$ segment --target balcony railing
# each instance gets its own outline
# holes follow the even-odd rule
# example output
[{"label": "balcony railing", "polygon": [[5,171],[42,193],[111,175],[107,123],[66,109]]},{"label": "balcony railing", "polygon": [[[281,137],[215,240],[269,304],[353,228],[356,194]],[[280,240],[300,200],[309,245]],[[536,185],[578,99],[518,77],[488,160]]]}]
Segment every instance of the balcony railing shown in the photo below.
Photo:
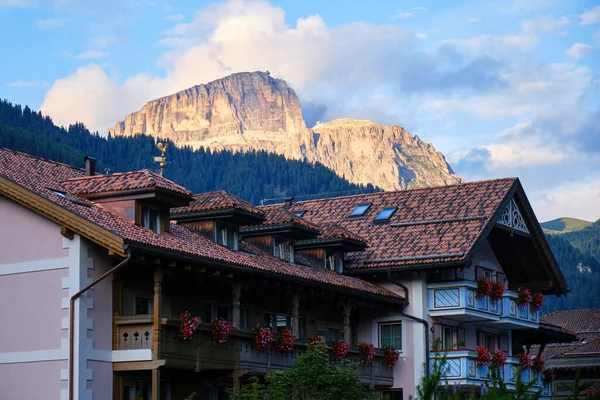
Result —
[{"label": "balcony railing", "polygon": [[[196,334],[188,340],[184,340],[180,337],[179,326],[179,320],[163,318],[160,344],[161,348],[161,358],[168,360],[168,365],[175,368],[192,369],[196,371],[207,370],[230,370],[239,369],[261,374],[271,369],[281,369],[292,366],[296,358],[305,352],[307,345],[306,341],[298,340],[294,350],[290,352],[279,353],[273,350],[266,352],[254,349],[254,332],[242,330],[234,330],[231,339],[225,344],[216,344],[212,337],[212,327],[207,324],[201,324]],[[129,317],[117,317],[115,322],[118,338],[118,350],[152,349],[152,315]],[[383,351],[378,350],[373,365],[360,365],[357,372],[361,383],[382,387],[393,386],[393,369],[388,368]],[[351,347],[348,357],[355,361],[360,361],[361,355],[357,348]]]},{"label": "balcony railing", "polygon": [[[442,384],[452,386],[456,384],[468,386],[481,386],[482,384],[490,382],[490,375],[489,366],[481,366],[477,365],[477,353],[473,351],[465,350],[463,351],[451,351],[446,354],[446,363],[442,369],[443,373]],[[500,378],[506,383],[508,390],[514,390],[517,377],[519,360],[517,358],[509,357],[506,363],[500,370]],[[533,391],[542,390],[542,396],[551,396],[551,385],[542,381],[541,374],[537,374],[531,369],[521,371],[521,380],[524,384],[533,380],[534,382],[530,390]],[[437,353],[431,352],[431,370],[436,357],[442,357],[442,353]]]},{"label": "balcony railing", "polygon": [[475,290],[477,286],[475,282],[463,280],[459,281],[432,283],[428,284],[429,313],[431,317],[444,317],[460,321],[487,321],[504,328],[528,327],[537,328],[539,321],[539,311],[531,311],[528,305],[518,307],[516,303],[517,293],[506,290],[501,300],[494,301],[488,296],[477,298]]}]

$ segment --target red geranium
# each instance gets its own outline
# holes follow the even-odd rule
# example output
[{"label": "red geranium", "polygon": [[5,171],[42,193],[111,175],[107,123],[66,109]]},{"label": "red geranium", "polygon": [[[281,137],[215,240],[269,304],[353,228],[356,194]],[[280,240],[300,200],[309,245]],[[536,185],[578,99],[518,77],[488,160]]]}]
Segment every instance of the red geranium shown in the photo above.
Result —
[{"label": "red geranium", "polygon": [[324,340],[320,337],[314,337],[314,336],[309,338],[309,344],[308,342],[309,347],[315,347],[321,344],[324,344]]},{"label": "red geranium", "polygon": [[524,370],[528,369],[532,367],[532,361],[529,355],[523,351],[518,354],[519,362],[520,367]]},{"label": "red geranium", "polygon": [[517,291],[518,295],[516,302],[518,306],[522,306],[526,305],[530,302],[532,297],[530,292],[527,288],[523,287],[519,287]]},{"label": "red geranium", "polygon": [[350,347],[350,345],[343,340],[335,340],[332,350],[334,354],[336,360],[340,360],[344,358],[348,354]]},{"label": "red geranium", "polygon": [[296,343],[296,338],[288,329],[284,329],[281,333],[279,337],[277,342],[276,349],[278,352],[289,351],[293,351]]},{"label": "red geranium", "polygon": [[477,364],[480,366],[488,365],[490,361],[491,357],[490,358],[490,353],[486,347],[484,346],[476,346],[476,351],[478,355],[477,360]]},{"label": "red geranium", "polygon": [[267,327],[259,328],[257,327],[255,330],[255,346],[257,350],[265,350],[271,347],[274,340],[273,335],[271,328]]},{"label": "red geranium", "polygon": [[505,288],[503,283],[499,282],[494,282],[493,284],[492,282],[490,297],[493,301],[496,301],[501,299],[503,295]]},{"label": "red geranium", "polygon": [[531,294],[530,307],[531,311],[537,311],[541,308],[543,304],[544,298],[543,294],[538,292],[535,292]]},{"label": "red geranium", "polygon": [[191,314],[187,311],[185,311],[180,314],[180,319],[181,323],[180,328],[180,333],[181,337],[185,340],[189,340],[197,330],[199,325],[197,318],[191,316]]},{"label": "red geranium", "polygon": [[584,394],[588,397],[590,397],[598,393],[599,392],[599,388],[595,386],[593,386],[585,390]]},{"label": "red geranium", "polygon": [[507,356],[505,352],[504,351],[499,349],[494,352],[493,355],[491,362],[492,364],[493,365],[500,368],[504,366],[505,365],[507,360]]},{"label": "red geranium", "polygon": [[546,370],[543,372],[542,379],[545,383],[550,383],[555,379],[555,375],[550,371],[548,370]]},{"label": "red geranium", "polygon": [[231,335],[232,331],[231,325],[223,318],[218,319],[213,321],[213,328],[212,332],[213,338],[217,343],[222,344],[226,343]]},{"label": "red geranium", "polygon": [[362,342],[358,344],[358,348],[361,353],[363,358],[362,362],[368,364],[372,364],[376,353],[374,346],[372,343]]},{"label": "red geranium", "polygon": [[492,284],[490,280],[485,277],[480,277],[480,278],[476,280],[477,285],[476,290],[476,298],[480,298],[483,297],[488,296],[491,294],[492,288]]},{"label": "red geranium", "polygon": [[544,361],[541,357],[537,356],[539,357],[534,358],[532,362],[531,368],[532,368],[534,372],[539,373],[541,373],[544,369]]},{"label": "red geranium", "polygon": [[388,363],[388,368],[393,368],[396,364],[399,358],[399,351],[395,350],[392,346],[390,346],[385,349],[385,357]]}]

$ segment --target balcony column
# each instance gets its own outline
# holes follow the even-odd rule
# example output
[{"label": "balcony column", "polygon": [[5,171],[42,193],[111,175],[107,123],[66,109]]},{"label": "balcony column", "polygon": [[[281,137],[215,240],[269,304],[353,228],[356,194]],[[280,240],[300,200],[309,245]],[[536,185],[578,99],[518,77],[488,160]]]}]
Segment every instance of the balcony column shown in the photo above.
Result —
[{"label": "balcony column", "polygon": [[[160,360],[160,346],[161,324],[162,285],[164,274],[164,270],[157,268],[154,272],[154,290],[153,305],[154,309],[153,322],[153,339],[152,348],[153,360]],[[160,370],[156,369],[152,369],[152,400],[159,400],[160,396]]]},{"label": "balcony column", "polygon": [[234,281],[232,287],[233,304],[232,313],[232,327],[238,329],[240,328],[240,307],[241,303],[240,301],[242,288],[244,284],[238,281]]},{"label": "balcony column", "polygon": [[293,294],[292,295],[292,322],[291,320],[292,328],[292,333],[295,337],[299,337],[299,306],[301,297],[299,293],[295,293]]},{"label": "balcony column", "polygon": [[347,343],[351,343],[351,333],[350,318],[352,309],[355,305],[350,301],[346,301],[342,300],[340,303],[343,313],[343,331],[344,339]]}]

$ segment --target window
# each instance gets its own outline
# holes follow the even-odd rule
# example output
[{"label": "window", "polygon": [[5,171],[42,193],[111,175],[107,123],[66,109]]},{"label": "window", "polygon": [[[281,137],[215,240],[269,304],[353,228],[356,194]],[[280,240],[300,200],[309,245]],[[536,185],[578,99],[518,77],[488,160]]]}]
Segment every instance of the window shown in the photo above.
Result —
[{"label": "window", "polygon": [[135,305],[134,312],[135,310],[135,315],[140,315],[153,314],[153,300],[149,298],[139,297],[135,297]]},{"label": "window", "polygon": [[338,273],[342,273],[343,271],[343,263],[344,265],[343,255],[339,253],[335,252],[327,252],[326,263],[326,268],[336,272]]},{"label": "window", "polygon": [[479,331],[477,337],[478,341],[478,345],[483,345],[491,352],[495,351],[499,349],[499,337],[496,335],[491,333]]},{"label": "window", "polygon": [[215,241],[219,244],[227,247],[232,250],[237,250],[238,244],[238,234],[236,226],[220,223],[216,223],[216,236]]},{"label": "window", "polygon": [[398,323],[380,324],[380,348],[385,348],[391,346],[397,350],[402,350],[402,341],[401,322],[396,322]]},{"label": "window", "polygon": [[279,238],[275,238],[274,242],[274,256],[288,261],[292,263],[294,262],[294,254],[292,244],[289,242]]},{"label": "window", "polygon": [[275,333],[281,332],[286,328],[291,331],[291,320],[290,316],[282,314],[265,313],[265,325],[271,328],[271,330]]},{"label": "window", "polygon": [[388,221],[395,212],[397,209],[397,207],[394,207],[390,208],[384,208],[376,217],[374,221],[377,222],[383,222]]},{"label": "window", "polygon": [[435,323],[434,326],[434,345],[433,349],[437,351],[447,351],[465,348],[465,332],[464,328],[449,326]]},{"label": "window", "polygon": [[202,323],[211,323],[215,319],[222,318],[229,322],[233,321],[232,320],[232,309],[230,305],[218,303],[207,302],[203,303],[203,308],[201,318]]},{"label": "window", "polygon": [[382,394],[382,400],[403,400],[403,393],[402,389],[398,390],[388,391],[383,391]]},{"label": "window", "polygon": [[299,316],[299,328],[298,330],[299,334],[299,338],[305,338],[307,337],[306,328],[306,318],[301,316],[300,318]]},{"label": "window", "polygon": [[158,208],[144,205],[141,209],[141,226],[149,229],[156,233],[160,233],[160,213]]},{"label": "window", "polygon": [[359,205],[350,213],[349,217],[360,217],[365,215],[368,210],[371,206],[371,203],[366,203],[364,204]]},{"label": "window", "polygon": [[293,213],[298,217],[303,217],[303,216],[306,212],[306,210],[299,210]]},{"label": "window", "polygon": [[503,275],[502,273],[498,273],[495,271],[491,269],[485,268],[477,265],[476,270],[476,279],[483,277],[487,278],[490,282],[496,282],[499,277],[503,279]]}]

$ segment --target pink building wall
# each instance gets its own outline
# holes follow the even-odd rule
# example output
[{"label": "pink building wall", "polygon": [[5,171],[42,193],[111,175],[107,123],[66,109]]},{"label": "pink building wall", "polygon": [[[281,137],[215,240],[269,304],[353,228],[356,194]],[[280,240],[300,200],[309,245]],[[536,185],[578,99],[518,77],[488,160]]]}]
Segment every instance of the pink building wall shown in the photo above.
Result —
[{"label": "pink building wall", "polygon": [[7,364],[0,364],[0,399],[5,400],[9,400],[60,399],[60,394],[61,390],[66,388],[65,382],[61,381],[60,370],[67,368],[67,360],[60,361],[52,361],[25,363]]}]

